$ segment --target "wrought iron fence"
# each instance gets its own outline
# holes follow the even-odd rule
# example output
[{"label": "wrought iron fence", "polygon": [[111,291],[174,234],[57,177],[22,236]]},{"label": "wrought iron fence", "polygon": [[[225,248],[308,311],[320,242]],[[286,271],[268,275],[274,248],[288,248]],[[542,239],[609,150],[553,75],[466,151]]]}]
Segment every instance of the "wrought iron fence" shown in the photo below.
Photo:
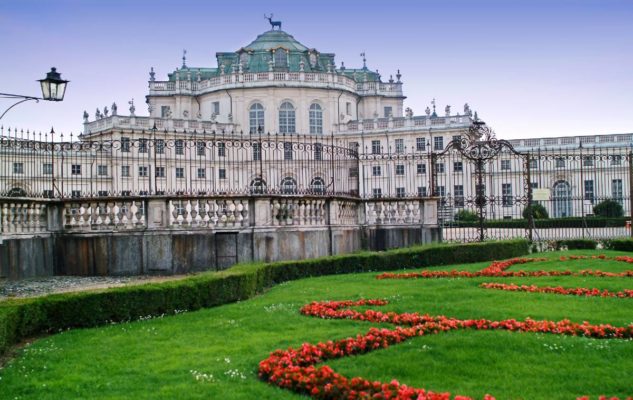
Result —
[{"label": "wrought iron fence", "polygon": [[111,137],[94,140],[71,137],[71,141],[55,141],[22,134],[0,137],[0,196],[59,198],[86,198],[116,196],[188,195],[193,196],[253,194],[324,195],[358,196],[358,180],[353,178],[358,166],[358,154],[331,137],[298,135],[184,134],[151,131],[132,134],[114,132]]}]

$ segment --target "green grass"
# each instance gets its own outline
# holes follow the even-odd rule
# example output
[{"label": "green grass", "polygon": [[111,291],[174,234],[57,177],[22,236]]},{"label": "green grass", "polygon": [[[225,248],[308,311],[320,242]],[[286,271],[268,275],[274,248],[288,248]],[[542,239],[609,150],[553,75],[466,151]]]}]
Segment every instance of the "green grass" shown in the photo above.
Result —
[{"label": "green grass", "polygon": [[[381,298],[391,300],[384,310],[441,314],[460,318],[519,319],[526,318],[583,321],[621,325],[633,323],[633,299],[585,298],[547,294],[515,293],[478,288],[482,282],[595,287],[617,290],[633,287],[631,278],[574,277],[377,280],[374,273],[304,279],[282,284],[248,301],[172,316],[96,328],[71,330],[39,340],[19,351],[17,356],[0,371],[0,399],[60,399],[79,398],[140,399],[297,399],[302,397],[259,381],[256,376],[258,363],[275,349],[356,335],[367,331],[372,324],[346,320],[324,320],[301,316],[297,310],[309,301]],[[494,331],[454,331],[448,333],[418,338],[402,344],[361,356],[330,361],[329,365],[342,374],[389,381],[394,378],[409,385],[481,398],[485,392],[498,398],[574,399],[578,396],[603,394],[623,397],[633,394],[633,341],[616,341]],[[615,272],[633,268],[631,264],[597,260],[579,260],[560,263],[556,261],[512,266],[513,270],[596,269]],[[561,254],[627,254],[617,252],[584,250],[561,253],[547,253],[543,256],[556,260]],[[430,268],[436,270],[478,270],[490,264],[486,263]],[[196,380],[191,370],[214,376],[210,379]]]}]

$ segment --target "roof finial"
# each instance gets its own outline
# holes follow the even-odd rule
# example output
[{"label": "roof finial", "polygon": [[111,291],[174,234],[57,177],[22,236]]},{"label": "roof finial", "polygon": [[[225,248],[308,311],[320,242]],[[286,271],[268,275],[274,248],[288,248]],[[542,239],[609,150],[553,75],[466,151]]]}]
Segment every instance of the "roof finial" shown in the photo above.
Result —
[{"label": "roof finial", "polygon": [[271,30],[274,30],[275,26],[277,26],[279,31],[280,29],[281,31],[281,21],[272,21],[273,14],[271,13],[270,17],[267,17],[265,13],[263,18],[268,19],[268,20],[271,26]]},{"label": "roof finial", "polygon": [[366,54],[364,50],[360,55],[362,57],[363,61],[363,69],[367,69],[366,64]]},{"label": "roof finial", "polygon": [[186,63],[186,58],[187,50],[185,49],[183,49],[183,54],[182,59],[183,63],[182,64],[182,68],[187,68]]}]

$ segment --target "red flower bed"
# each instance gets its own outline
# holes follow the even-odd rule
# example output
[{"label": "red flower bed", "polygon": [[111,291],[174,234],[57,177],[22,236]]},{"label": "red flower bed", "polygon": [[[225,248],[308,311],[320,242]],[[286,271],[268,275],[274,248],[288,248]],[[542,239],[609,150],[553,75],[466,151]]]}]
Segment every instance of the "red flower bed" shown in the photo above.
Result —
[{"label": "red flower bed", "polygon": [[[305,343],[301,347],[275,351],[258,365],[260,378],[278,386],[319,399],[388,399],[467,400],[471,397],[432,392],[421,388],[413,388],[400,383],[396,380],[386,383],[368,380],[360,377],[348,378],[335,372],[327,365],[316,367],[315,365],[330,359],[365,353],[399,343],[413,337],[444,332],[457,329],[500,330],[543,333],[611,339],[633,339],[633,325],[618,327],[607,324],[593,325],[586,322],[579,324],[568,320],[556,321],[538,321],[530,319],[519,321],[512,319],[497,321],[482,319],[471,319],[463,320],[441,316],[421,315],[417,313],[408,313],[382,312],[370,309],[363,312],[353,310],[348,307],[369,305],[378,306],[388,304],[383,300],[362,300],[358,301],[320,302],[310,303],[301,309],[301,314],[326,319],[349,319],[372,322],[390,323],[396,325],[395,330],[372,328],[364,335],[323,343],[313,344]],[[483,399],[494,400],[493,396],[487,395]]]},{"label": "red flower bed", "polygon": [[541,287],[534,285],[520,285],[496,283],[482,283],[480,287],[488,289],[494,289],[519,292],[544,293],[549,293],[565,295],[585,296],[589,297],[593,296],[604,297],[633,298],[633,290],[624,289],[623,291],[614,292],[604,289],[600,289],[594,288],[590,289],[586,288],[564,288],[560,286],[553,287],[547,286]]}]

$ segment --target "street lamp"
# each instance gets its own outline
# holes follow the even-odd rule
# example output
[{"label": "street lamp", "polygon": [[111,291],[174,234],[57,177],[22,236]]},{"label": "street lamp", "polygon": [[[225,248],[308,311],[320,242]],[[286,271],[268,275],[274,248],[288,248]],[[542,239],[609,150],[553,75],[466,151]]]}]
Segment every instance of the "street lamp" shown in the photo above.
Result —
[{"label": "street lamp", "polygon": [[35,100],[37,103],[39,100],[54,101],[62,101],[64,97],[67,84],[69,81],[61,79],[61,74],[57,72],[55,67],[52,67],[50,72],[47,73],[46,78],[38,80],[40,82],[42,93],[42,98],[38,97],[12,94],[0,93],[0,98],[21,99],[5,110],[0,117],[1,120],[9,110],[19,104],[31,100]]}]

